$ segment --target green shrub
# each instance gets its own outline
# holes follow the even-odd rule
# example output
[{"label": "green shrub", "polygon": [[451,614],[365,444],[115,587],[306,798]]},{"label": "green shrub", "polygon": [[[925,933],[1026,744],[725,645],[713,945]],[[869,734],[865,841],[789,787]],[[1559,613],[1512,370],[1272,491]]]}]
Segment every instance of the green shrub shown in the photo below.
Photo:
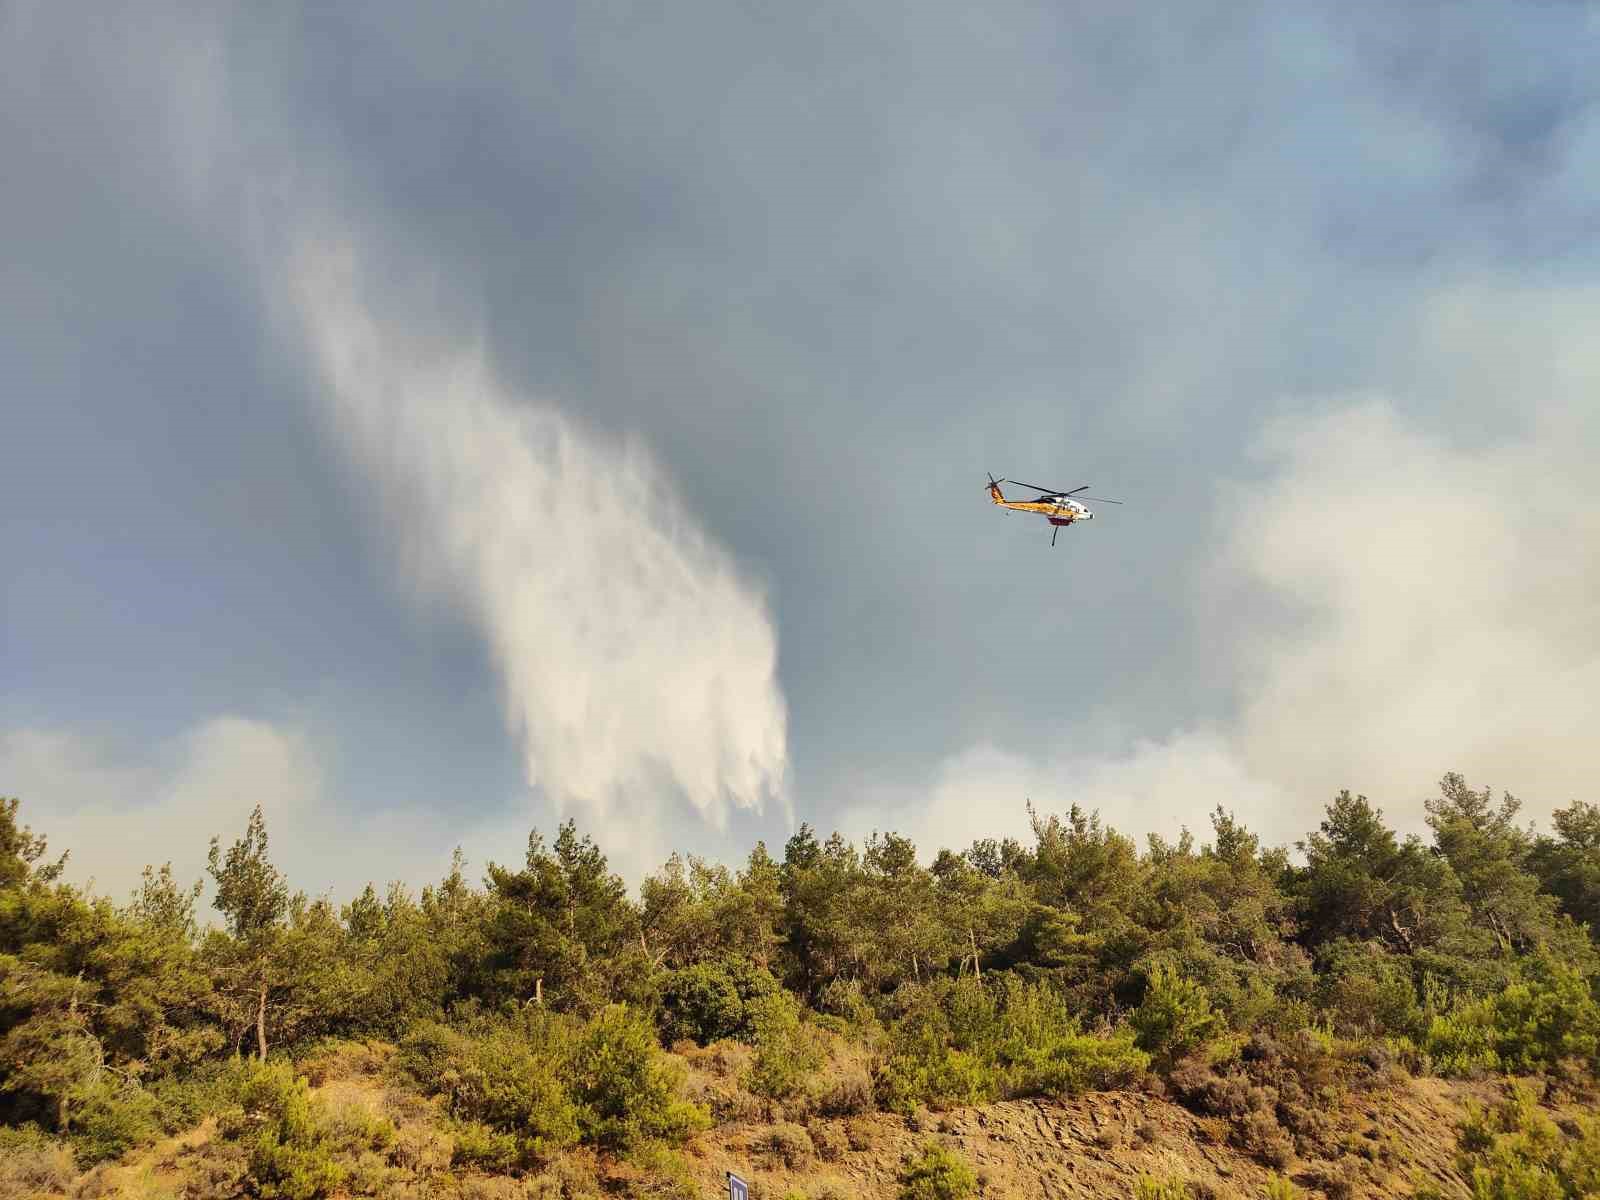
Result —
[{"label": "green shrub", "polygon": [[1600,1117],[1585,1114],[1564,1131],[1539,1107],[1532,1088],[1525,1083],[1512,1084],[1508,1097],[1494,1108],[1471,1107],[1458,1132],[1458,1167],[1471,1180],[1474,1200],[1577,1200],[1600,1193]]},{"label": "green shrub", "polygon": [[798,1094],[806,1087],[811,1075],[821,1067],[825,1057],[821,1035],[803,1022],[798,1004],[787,992],[780,992],[753,1002],[752,1016],[756,1054],[744,1083],[750,1091],[771,1100],[783,1100]]},{"label": "green shrub", "polygon": [[479,1022],[464,1032],[433,1022],[421,1022],[402,1042],[395,1064],[431,1092],[445,1096],[449,1113],[467,1130],[479,1125],[512,1139],[510,1151],[502,1138],[482,1147],[475,1133],[466,1133],[467,1151],[458,1142],[457,1155],[476,1164],[480,1152],[491,1160],[534,1165],[580,1139],[579,1113],[565,1082],[570,1072],[570,1043],[578,1027],[562,1018],[526,1012],[514,1019]]},{"label": "green shrub", "polygon": [[681,1099],[676,1064],[661,1053],[650,1021],[636,1010],[614,1004],[586,1022],[525,1008],[512,1015],[474,1019],[461,1028],[423,1021],[401,1043],[395,1066],[434,1094],[443,1095],[456,1124],[456,1160],[492,1169],[539,1165],[580,1140],[612,1150],[627,1151],[649,1140],[675,1142],[710,1122],[704,1109]]},{"label": "green shrub", "polygon": [[[0,1157],[31,1151],[52,1152],[67,1149],[62,1141],[41,1129],[36,1123],[29,1122],[20,1126],[0,1125]],[[69,1151],[67,1158],[72,1158]]]},{"label": "green shrub", "polygon": [[1001,1090],[1001,1074],[994,1066],[970,1052],[942,1047],[919,1054],[897,1054],[888,1059],[879,1073],[876,1085],[877,1100],[884,1110],[909,1116],[921,1105],[944,1108],[981,1104],[997,1097]]},{"label": "green shrub", "polygon": [[1564,1059],[1577,1059],[1594,1066],[1600,1059],[1600,1011],[1589,982],[1578,970],[1540,957],[1528,963],[1524,977],[1491,996],[1459,1004],[1431,1020],[1422,1047],[1437,1072],[1448,1075],[1468,1075],[1490,1071],[1523,1074],[1551,1068]]},{"label": "green shrub", "polygon": [[1204,987],[1178,974],[1167,963],[1158,963],[1149,971],[1144,998],[1131,1015],[1130,1022],[1137,1035],[1137,1047],[1147,1052],[1161,1065],[1168,1066],[1197,1049],[1218,1029],[1219,1019],[1212,1007]]},{"label": "green shrub", "polygon": [[247,1066],[246,1060],[228,1058],[201,1063],[182,1076],[159,1076],[145,1085],[155,1102],[157,1119],[163,1132],[170,1135],[193,1128],[208,1115],[222,1111],[236,1099]]},{"label": "green shrub", "polygon": [[680,1098],[681,1079],[657,1046],[653,1029],[642,1015],[622,1005],[612,1005],[589,1022],[571,1061],[573,1098],[577,1105],[578,1123],[586,1140],[608,1149],[626,1151],[648,1141],[678,1142],[696,1130],[709,1127],[710,1121],[705,1109]]},{"label": "green shrub", "polygon": [[1120,1029],[1105,1037],[1086,1034],[1073,1034],[1060,1037],[1041,1050],[1029,1052],[1028,1057],[1013,1064],[1011,1092],[1015,1095],[1075,1096],[1089,1090],[1127,1086],[1144,1073],[1150,1065],[1150,1056],[1135,1045],[1132,1030]]},{"label": "green shrub", "polygon": [[1504,1070],[1522,1074],[1553,1065],[1563,1059],[1575,1058],[1593,1065],[1600,1059],[1600,1011],[1587,978],[1574,968],[1546,959],[1534,959],[1523,982],[1510,985],[1492,998],[1497,1052]]},{"label": "green shrub", "polygon": [[937,1108],[983,1103],[1001,1096],[1074,1095],[1090,1089],[1127,1085],[1149,1068],[1150,1056],[1134,1046],[1132,1032],[1123,1028],[1104,1036],[1084,1033],[1060,992],[1046,984],[1029,984],[1005,975],[993,986],[968,978],[940,991],[930,987],[918,990],[891,1031],[891,1050],[876,1075],[876,1093],[881,1107],[909,1116],[920,1103]]},{"label": "green shrub", "polygon": [[1424,1031],[1427,1021],[1418,997],[1410,959],[1384,952],[1366,943],[1341,938],[1318,951],[1320,971],[1317,988],[1318,1005],[1341,1033],[1374,1036],[1414,1036]]},{"label": "green shrub", "polygon": [[1423,1039],[1422,1051],[1434,1072],[1447,1077],[1470,1077],[1498,1070],[1500,1062],[1496,1049],[1491,1001],[1458,1006],[1450,1012],[1432,1017]]},{"label": "green shrub", "polygon": [[316,1142],[300,1144],[275,1137],[269,1132],[264,1132],[250,1149],[248,1173],[256,1194],[269,1200],[311,1200],[326,1196],[343,1185],[347,1177],[345,1169],[333,1160],[331,1149],[326,1143]]},{"label": "green shrub", "polygon": [[333,1110],[328,1117],[327,1124],[334,1143],[341,1152],[353,1155],[375,1151],[386,1151],[395,1144],[397,1133],[396,1125],[386,1116],[361,1103],[350,1103]]},{"label": "green shrub", "polygon": [[1000,1002],[993,989],[985,987],[979,979],[969,975],[955,981],[943,995],[941,1007],[952,1044],[962,1050],[975,1050],[993,1043],[1000,1026]]},{"label": "green shrub", "polygon": [[819,1014],[837,1019],[847,1026],[867,1026],[873,1023],[873,1013],[864,995],[859,980],[842,978],[832,979],[822,990],[816,1005]]},{"label": "green shrub", "polygon": [[506,1173],[528,1164],[531,1154],[515,1133],[498,1131],[481,1122],[462,1119],[451,1126],[454,1144],[451,1159],[453,1165],[465,1166],[493,1173]]},{"label": "green shrub", "polygon": [[900,1200],[963,1200],[977,1192],[977,1180],[973,1171],[955,1152],[929,1140],[916,1152],[905,1156],[898,1176]]},{"label": "green shrub", "polygon": [[334,1150],[323,1107],[310,1095],[308,1082],[283,1062],[252,1063],[239,1069],[236,1106],[218,1122],[223,1137],[244,1143],[248,1150],[247,1179],[254,1194],[269,1200],[315,1200],[341,1187],[347,1174],[334,1159]]},{"label": "green shrub", "polygon": [[1273,1175],[1263,1189],[1263,1200],[1293,1200],[1296,1195],[1296,1191],[1290,1179],[1280,1175]]},{"label": "green shrub", "polygon": [[996,1059],[1005,1070],[1005,1093],[1015,1096],[1038,1095],[1069,1096],[1093,1089],[1125,1086],[1149,1068],[1150,1056],[1135,1046],[1132,1031],[1120,1028],[1105,1036],[1083,1033],[1061,994],[1043,985],[1027,985],[1009,979],[1003,987],[1003,1003],[998,1021]]},{"label": "green shrub", "polygon": [[[387,1151],[396,1144],[397,1131],[391,1120],[361,1104],[350,1104],[331,1113],[324,1102],[310,1093],[308,1080],[283,1061],[266,1063],[236,1063],[229,1073],[210,1082],[216,1090],[231,1076],[236,1103],[222,1113],[218,1127],[224,1138],[241,1143],[246,1149],[246,1179],[255,1195],[305,1200],[347,1187],[359,1195],[385,1192],[391,1178]],[[354,1159],[354,1170],[348,1170],[342,1158]]]},{"label": "green shrub", "polygon": [[466,1039],[464,1034],[440,1022],[425,1020],[412,1025],[400,1042],[397,1053],[392,1061],[394,1069],[409,1081],[422,1085],[437,1093],[442,1089],[434,1087],[446,1074],[454,1070],[465,1053]]},{"label": "green shrub", "polygon": [[717,963],[697,964],[667,973],[660,984],[658,1022],[661,1037],[668,1043],[688,1038],[703,1046],[725,1037],[753,1043],[755,1036],[755,1017],[759,1002],[781,990],[781,984],[767,971],[743,959],[729,958]]},{"label": "green shrub", "polygon": [[97,1086],[79,1099],[69,1140],[79,1163],[86,1166],[121,1157],[127,1150],[153,1142],[161,1130],[157,1100],[137,1084]]}]

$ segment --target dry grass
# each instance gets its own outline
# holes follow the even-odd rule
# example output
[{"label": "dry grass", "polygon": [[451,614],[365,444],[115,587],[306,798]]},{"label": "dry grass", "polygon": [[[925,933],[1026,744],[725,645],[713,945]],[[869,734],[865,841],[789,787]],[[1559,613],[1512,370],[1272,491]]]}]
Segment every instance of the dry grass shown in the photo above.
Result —
[{"label": "dry grass", "polygon": [[842,1122],[813,1119],[806,1127],[818,1157],[825,1162],[834,1162],[840,1159],[848,1148],[848,1141]]},{"label": "dry grass", "polygon": [[0,1152],[0,1200],[22,1200],[39,1195],[51,1196],[64,1195],[73,1182],[76,1172],[72,1154],[64,1145],[41,1146],[34,1147],[24,1146],[9,1147]]},{"label": "dry grass", "polygon": [[868,1114],[875,1110],[871,1054],[865,1048],[827,1030],[815,1029],[814,1033],[825,1051],[822,1065],[805,1079],[799,1092],[776,1104],[753,1093],[745,1082],[755,1057],[753,1048],[733,1040],[722,1040],[702,1048],[688,1042],[677,1043],[671,1052],[686,1064],[686,1091],[691,1100],[705,1104],[718,1125],[741,1125],[794,1122],[809,1124],[819,1117],[840,1118]]},{"label": "dry grass", "polygon": [[875,1110],[871,1057],[864,1048],[835,1038],[826,1062],[819,1073],[816,1108],[823,1116],[846,1117],[865,1114]]},{"label": "dry grass", "polygon": [[742,1080],[754,1057],[754,1051],[744,1044],[730,1040],[722,1040],[703,1048],[680,1042],[673,1052],[685,1063],[685,1093],[690,1100],[705,1105],[716,1124],[752,1123],[762,1119],[767,1111],[766,1103],[743,1086]]},{"label": "dry grass", "polygon": [[530,1182],[529,1195],[537,1200],[598,1200],[602,1192],[593,1154],[589,1151],[575,1151],[550,1165]]},{"label": "dry grass", "polygon": [[810,1135],[805,1127],[791,1122],[784,1122],[772,1126],[762,1139],[761,1146],[764,1152],[780,1161],[789,1171],[797,1170],[809,1164],[816,1155],[816,1149]]},{"label": "dry grass", "polygon": [[324,1042],[314,1047],[296,1061],[296,1070],[305,1076],[314,1089],[332,1081],[377,1077],[382,1075],[395,1052],[394,1046],[381,1042],[361,1042],[339,1040]]}]

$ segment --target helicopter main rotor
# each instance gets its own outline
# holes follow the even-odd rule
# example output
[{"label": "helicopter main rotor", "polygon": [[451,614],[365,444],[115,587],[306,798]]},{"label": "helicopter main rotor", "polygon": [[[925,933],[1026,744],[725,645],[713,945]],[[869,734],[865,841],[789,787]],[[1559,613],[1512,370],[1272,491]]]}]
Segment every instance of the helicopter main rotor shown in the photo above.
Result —
[{"label": "helicopter main rotor", "polygon": [[[1076,488],[1065,491],[1045,488],[1013,479],[1007,479],[1000,482],[1016,484],[1041,493],[1041,499],[1058,499],[1071,497],[1085,491],[1090,485],[1082,485]],[[1093,500],[1100,503],[1122,504],[1121,501],[1085,496],[1084,500]]]}]

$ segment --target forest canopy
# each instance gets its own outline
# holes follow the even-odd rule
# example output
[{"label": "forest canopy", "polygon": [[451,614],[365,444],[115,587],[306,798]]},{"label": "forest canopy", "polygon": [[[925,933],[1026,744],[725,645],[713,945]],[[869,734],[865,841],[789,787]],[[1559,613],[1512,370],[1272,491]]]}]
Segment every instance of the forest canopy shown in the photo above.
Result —
[{"label": "forest canopy", "polygon": [[[1518,824],[1519,802],[1447,774],[1426,807],[1430,838],[1400,836],[1366,797],[1340,791],[1295,850],[1267,846],[1221,807],[1210,815],[1210,834],[1135,842],[1081,809],[1031,814],[1032,842],[988,839],[928,855],[894,832],[855,844],[802,825],[776,855],[759,842],[737,869],[675,853],[631,895],[597,844],[568,820],[549,842],[535,830],[520,860],[470,879],[458,854],[449,875],[419,892],[370,886],[343,906],[297,887],[276,868],[262,811],[211,841],[212,912],[197,911],[203,888],[152,865],[131,897],[95,896],[63,879],[64,858],[25,825],[19,800],[0,800],[0,1126],[69,1141],[82,1162],[106,1158],[190,1122],[223,1094],[253,1088],[287,1113],[306,1102],[273,1064],[329,1039],[379,1039],[398,1048],[396,1063],[425,1089],[447,1078],[458,1160],[530,1165],[579,1143],[607,1152],[679,1140],[717,1115],[684,1097],[664,1048],[729,1040],[752,1048],[745,1084],[753,1095],[828,1111],[904,1111],[1161,1079],[1183,1103],[1226,1115],[1269,1161],[1317,1132],[1307,1080],[1385,1068],[1446,1075],[1510,1072],[1593,1076],[1600,1053],[1596,934],[1600,919],[1600,809],[1580,801],[1556,812],[1547,833]],[[1253,1095],[1272,1070],[1274,1104],[1228,1103],[1230,1079]],[[825,1060],[855,1064],[823,1088],[809,1080]]]}]

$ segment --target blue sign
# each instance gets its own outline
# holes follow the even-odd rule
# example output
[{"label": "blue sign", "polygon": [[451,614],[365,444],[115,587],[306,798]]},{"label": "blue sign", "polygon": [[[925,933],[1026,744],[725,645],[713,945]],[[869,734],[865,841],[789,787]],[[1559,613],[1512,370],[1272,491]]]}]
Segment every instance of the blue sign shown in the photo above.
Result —
[{"label": "blue sign", "polygon": [[730,1170],[727,1174],[729,1200],[749,1200],[748,1183]]}]

